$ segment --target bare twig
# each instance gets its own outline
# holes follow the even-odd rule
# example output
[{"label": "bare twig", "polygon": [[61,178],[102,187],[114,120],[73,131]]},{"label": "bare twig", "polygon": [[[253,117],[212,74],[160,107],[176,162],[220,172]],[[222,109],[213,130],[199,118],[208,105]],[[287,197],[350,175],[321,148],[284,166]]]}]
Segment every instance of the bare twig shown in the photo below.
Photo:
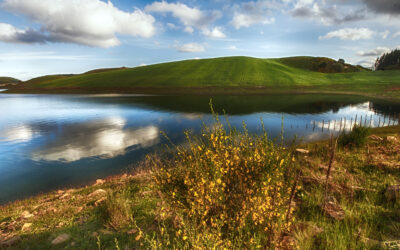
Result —
[{"label": "bare twig", "polygon": [[335,141],[334,138],[333,134],[331,134],[329,143],[330,149],[330,156],[329,163],[327,171],[325,186],[324,203],[324,207],[326,206],[328,189],[328,184],[331,171],[333,165],[336,152],[337,142],[338,142],[338,138],[337,137]]}]

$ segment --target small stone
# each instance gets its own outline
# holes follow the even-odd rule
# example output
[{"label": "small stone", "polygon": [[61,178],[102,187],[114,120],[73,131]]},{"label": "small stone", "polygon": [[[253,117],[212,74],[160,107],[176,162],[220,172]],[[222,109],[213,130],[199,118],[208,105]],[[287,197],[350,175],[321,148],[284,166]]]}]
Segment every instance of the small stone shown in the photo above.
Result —
[{"label": "small stone", "polygon": [[90,196],[88,197],[99,196],[106,196],[107,193],[108,192],[102,189],[98,189],[87,196]]},{"label": "small stone", "polygon": [[30,229],[32,225],[32,223],[25,223],[22,227],[21,231],[22,229],[22,231],[26,231]]},{"label": "small stone", "polygon": [[387,136],[386,139],[388,142],[394,143],[398,141],[396,137],[394,136]]},{"label": "small stone", "polygon": [[27,219],[35,216],[28,211],[26,209],[21,215],[22,218]]},{"label": "small stone", "polygon": [[299,148],[295,150],[297,151],[296,152],[303,154],[308,154],[311,152],[308,150]]},{"label": "small stone", "polygon": [[105,180],[101,179],[97,179],[95,185],[101,185],[105,183]]},{"label": "small stone", "polygon": [[376,135],[371,135],[369,138],[376,141],[383,141],[383,138]]},{"label": "small stone", "polygon": [[17,243],[21,239],[20,236],[15,236],[2,242],[0,242],[0,248],[1,246],[8,247],[9,247]]},{"label": "small stone", "polygon": [[51,243],[53,245],[57,245],[63,243],[67,241],[71,238],[71,236],[65,233],[63,234],[62,234],[55,238]]},{"label": "small stone", "polygon": [[59,195],[64,194],[65,191],[63,190],[59,190],[58,189],[57,194],[61,194]]}]

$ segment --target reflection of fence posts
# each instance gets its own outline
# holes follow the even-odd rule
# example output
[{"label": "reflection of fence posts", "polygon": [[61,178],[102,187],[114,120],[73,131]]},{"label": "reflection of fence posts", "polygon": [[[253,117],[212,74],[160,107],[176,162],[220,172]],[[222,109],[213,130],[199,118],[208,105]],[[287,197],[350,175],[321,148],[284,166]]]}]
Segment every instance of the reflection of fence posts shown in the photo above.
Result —
[{"label": "reflection of fence posts", "polygon": [[373,115],[371,114],[370,118],[370,122],[369,127],[372,128],[372,121]]},{"label": "reflection of fence posts", "polygon": [[322,133],[324,130],[324,119],[322,122]]},{"label": "reflection of fence posts", "polygon": [[343,131],[347,130],[346,129],[346,117],[344,117],[344,124]]},{"label": "reflection of fence posts", "polygon": [[352,127],[353,122],[353,118],[351,118],[350,126],[350,130],[351,130],[353,126]]},{"label": "reflection of fence posts", "polygon": [[313,133],[315,130],[316,124],[315,123],[315,119],[313,122]]},{"label": "reflection of fence posts", "polygon": [[339,133],[340,133],[342,128],[342,124],[343,118],[341,118],[340,124]]},{"label": "reflection of fence posts", "polygon": [[328,124],[328,133],[330,131],[330,127],[331,121],[329,121]]},{"label": "reflection of fence posts", "polygon": [[382,116],[379,116],[378,127],[379,128],[380,127],[381,117]]}]

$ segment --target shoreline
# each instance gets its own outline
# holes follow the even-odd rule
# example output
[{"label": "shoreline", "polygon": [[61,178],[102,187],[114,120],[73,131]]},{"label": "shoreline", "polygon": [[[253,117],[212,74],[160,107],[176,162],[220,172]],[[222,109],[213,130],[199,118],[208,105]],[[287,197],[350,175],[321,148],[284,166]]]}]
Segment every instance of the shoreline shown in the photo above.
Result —
[{"label": "shoreline", "polygon": [[83,95],[87,94],[100,95],[128,94],[143,95],[194,95],[203,96],[207,95],[224,96],[245,96],[247,95],[262,96],[287,94],[290,95],[313,94],[349,95],[373,98],[400,103],[400,87],[397,85],[378,85],[352,86],[340,84],[336,85],[294,86],[268,87],[263,86],[253,87],[244,87],[240,86],[220,87],[211,86],[199,87],[171,87],[167,88],[163,87],[143,87],[121,88],[96,88],[92,89],[88,88],[51,88],[53,89],[41,88],[32,89],[26,88],[10,88],[0,93],[4,94],[63,94],[70,95],[79,94]]}]

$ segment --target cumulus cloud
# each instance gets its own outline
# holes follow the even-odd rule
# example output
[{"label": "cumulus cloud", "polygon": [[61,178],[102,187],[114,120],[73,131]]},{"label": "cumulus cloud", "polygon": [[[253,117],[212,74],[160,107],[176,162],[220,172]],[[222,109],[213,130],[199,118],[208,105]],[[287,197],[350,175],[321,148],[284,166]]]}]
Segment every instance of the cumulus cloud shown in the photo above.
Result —
[{"label": "cumulus cloud", "polygon": [[204,52],[205,50],[204,46],[200,44],[196,43],[187,43],[189,44],[185,44],[177,46],[176,45],[176,49],[180,52],[187,53],[200,52]]},{"label": "cumulus cloud", "polygon": [[400,36],[400,32],[395,32],[397,33],[393,34],[393,38],[396,38]]},{"label": "cumulus cloud", "polygon": [[346,29],[335,30],[337,31],[332,31],[328,33],[324,36],[320,36],[319,38],[320,40],[325,39],[338,38],[342,40],[349,40],[354,41],[362,39],[370,39],[377,33],[367,28],[344,28]]},{"label": "cumulus cloud", "polygon": [[206,36],[212,38],[226,38],[226,35],[222,32],[221,27],[216,27],[211,30],[205,29],[204,29],[202,33]]},{"label": "cumulus cloud", "polygon": [[207,29],[211,24],[221,17],[221,12],[217,11],[206,12],[199,9],[190,7],[185,4],[181,3],[170,3],[163,1],[159,2],[155,2],[145,7],[145,12],[160,13],[171,13],[173,17],[177,18],[181,23],[185,26],[184,31],[189,33],[193,33],[195,28],[200,29],[203,33],[213,32]]},{"label": "cumulus cloud", "polygon": [[43,34],[34,30],[30,29],[18,29],[15,27],[9,24],[4,23],[0,23],[0,41],[11,43],[45,43],[48,38]]},{"label": "cumulus cloud", "polygon": [[400,1],[398,0],[363,0],[365,4],[366,4],[368,8],[377,13],[380,13],[394,15],[400,15]]},{"label": "cumulus cloud", "polygon": [[371,56],[381,56],[383,54],[392,51],[388,48],[386,47],[377,47],[377,48],[367,51],[359,51],[357,54],[357,55],[366,57]]},{"label": "cumulus cloud", "polygon": [[299,0],[295,5],[294,9],[291,10],[291,14],[293,17],[302,18],[315,19],[321,22],[325,25],[343,24],[344,23],[362,20],[366,19],[366,13],[365,9],[360,9],[353,11],[347,12],[343,10],[339,10],[336,5],[327,5],[326,2],[318,3],[311,0]]},{"label": "cumulus cloud", "polygon": [[274,1],[260,0],[257,1],[252,1],[243,3],[239,6],[238,4],[234,6],[235,9],[233,18],[231,22],[232,26],[239,30],[242,27],[249,27],[256,24],[271,24],[276,20],[272,17],[268,17],[272,11],[276,9],[281,5]]},{"label": "cumulus cloud", "polygon": [[[122,11],[117,8],[109,1],[107,3],[99,0],[72,0],[68,1],[56,0],[4,0],[1,6],[8,11],[24,15],[42,26],[40,31],[29,30],[19,30],[11,31],[10,26],[7,33],[14,32],[10,39],[8,37],[9,42],[66,42],[98,47],[111,47],[121,44],[116,35],[118,34],[148,38],[155,34],[154,19],[151,15],[147,14],[137,8],[131,13]],[[6,33],[1,32],[0,37],[4,37]]]},{"label": "cumulus cloud", "polygon": [[371,69],[373,68],[376,61],[376,58],[374,57],[370,58],[368,58],[360,61],[358,62],[357,63],[357,64],[362,66],[366,68],[371,68]]}]

